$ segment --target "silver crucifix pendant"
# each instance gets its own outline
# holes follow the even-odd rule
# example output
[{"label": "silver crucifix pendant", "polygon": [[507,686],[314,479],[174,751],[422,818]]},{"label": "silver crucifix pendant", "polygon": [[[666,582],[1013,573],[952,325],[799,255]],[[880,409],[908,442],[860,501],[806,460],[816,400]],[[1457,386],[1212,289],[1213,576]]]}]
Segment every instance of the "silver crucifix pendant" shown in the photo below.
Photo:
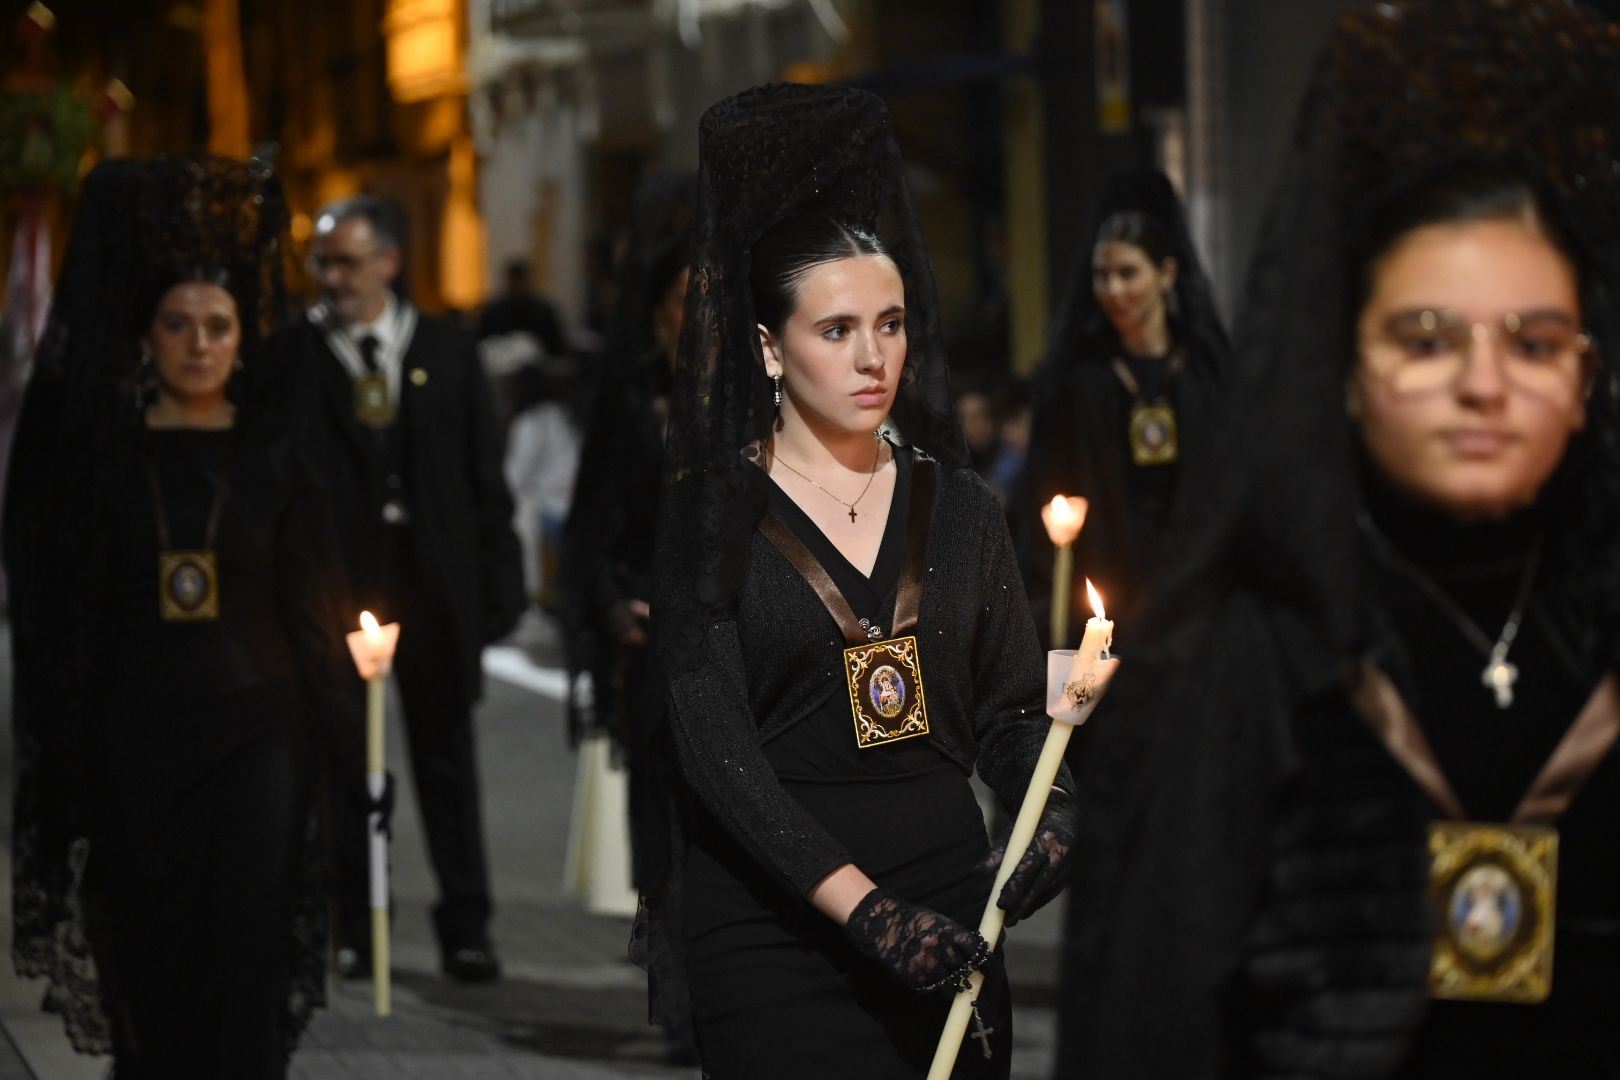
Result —
[{"label": "silver crucifix pendant", "polygon": [[990,1043],[990,1036],[995,1034],[996,1029],[985,1025],[979,1013],[976,1000],[972,1005],[973,1029],[969,1037],[978,1040],[981,1044],[984,1060],[992,1060],[994,1055]]},{"label": "silver crucifix pendant", "polygon": [[1481,682],[1484,687],[1494,692],[1498,709],[1506,710],[1514,704],[1514,687],[1519,676],[1519,671],[1516,665],[1508,662],[1506,658],[1506,650],[1498,648],[1493,651],[1488,662],[1481,675]]}]

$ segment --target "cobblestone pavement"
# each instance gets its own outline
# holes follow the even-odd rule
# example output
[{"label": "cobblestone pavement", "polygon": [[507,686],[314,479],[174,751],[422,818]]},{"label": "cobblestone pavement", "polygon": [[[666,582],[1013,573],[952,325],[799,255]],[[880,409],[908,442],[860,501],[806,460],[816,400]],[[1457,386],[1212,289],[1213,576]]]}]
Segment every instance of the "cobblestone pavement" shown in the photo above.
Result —
[{"label": "cobblestone pavement", "polygon": [[[659,1032],[646,1024],[644,977],[624,959],[627,920],[590,915],[563,889],[563,869],[577,758],[566,742],[555,642],[543,624],[527,625],[516,642],[533,667],[514,680],[509,664],[491,665],[503,675],[489,679],[478,722],[488,841],[497,905],[493,932],[507,977],[489,987],[463,987],[441,979],[428,917],[433,891],[403,755],[402,731],[395,722],[388,747],[400,788],[394,847],[395,975],[393,1016],[372,1016],[370,983],[331,983],[328,1008],[317,1014],[292,1063],[295,1080],[360,1080],[421,1077],[550,1080],[697,1080],[697,1069],[665,1065]],[[100,1080],[106,1061],[73,1055],[55,1019],[38,1011],[39,987],[17,980],[6,964],[0,982],[0,1080]],[[1053,970],[1057,915],[1052,911],[1019,926],[1008,959],[1018,992],[1014,1078],[1044,1080],[1051,1070]],[[9,710],[9,642],[0,640],[0,698]],[[0,736],[1,775],[10,786],[9,714]],[[9,945],[9,864],[0,859],[6,875],[1,934]],[[0,822],[9,836],[9,792],[0,803]]]}]

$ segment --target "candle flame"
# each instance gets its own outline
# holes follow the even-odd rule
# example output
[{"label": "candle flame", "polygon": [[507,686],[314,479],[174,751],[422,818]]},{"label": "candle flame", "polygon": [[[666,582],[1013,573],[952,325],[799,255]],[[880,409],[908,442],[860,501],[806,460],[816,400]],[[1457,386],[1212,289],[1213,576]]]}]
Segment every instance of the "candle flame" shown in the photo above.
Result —
[{"label": "candle flame", "polygon": [[1095,615],[1099,619],[1107,620],[1102,598],[1089,579],[1085,581],[1086,589],[1091,607]]},{"label": "candle flame", "polygon": [[375,616],[368,610],[362,612],[360,616],[360,624],[363,630],[369,635],[376,635],[380,630],[380,626]]}]

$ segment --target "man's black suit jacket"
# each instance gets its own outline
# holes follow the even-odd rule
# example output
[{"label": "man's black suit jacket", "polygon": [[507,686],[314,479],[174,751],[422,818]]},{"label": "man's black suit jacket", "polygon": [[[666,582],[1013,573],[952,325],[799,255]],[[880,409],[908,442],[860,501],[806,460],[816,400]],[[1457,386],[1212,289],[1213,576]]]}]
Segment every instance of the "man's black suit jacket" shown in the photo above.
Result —
[{"label": "man's black suit jacket", "polygon": [[[403,439],[403,478],[415,559],[425,586],[447,615],[469,701],[482,696],[481,647],[509,632],[525,606],[520,548],[512,527],[513,505],[502,470],[503,455],[487,385],[470,336],[449,319],[420,315],[401,366],[397,423]],[[340,551],[352,586],[369,579],[384,548],[382,473],[375,466],[372,433],[355,420],[352,377],[327,344],[320,326],[301,318],[277,335],[271,348],[280,398],[332,493]]]}]

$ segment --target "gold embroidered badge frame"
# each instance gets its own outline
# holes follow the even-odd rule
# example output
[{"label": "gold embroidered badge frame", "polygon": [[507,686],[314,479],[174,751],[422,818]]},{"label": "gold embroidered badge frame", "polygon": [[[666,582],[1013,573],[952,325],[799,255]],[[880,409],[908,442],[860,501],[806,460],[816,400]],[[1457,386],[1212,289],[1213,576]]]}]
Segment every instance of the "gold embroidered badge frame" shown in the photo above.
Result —
[{"label": "gold embroidered badge frame", "polygon": [[858,749],[867,749],[930,734],[917,640],[915,636],[905,636],[847,648],[844,652],[846,675]]},{"label": "gold embroidered badge frame", "polygon": [[372,428],[383,428],[394,422],[395,412],[387,377],[380,374],[369,374],[356,377],[354,381],[354,403],[356,419],[359,423]]},{"label": "gold embroidered badge frame", "polygon": [[1133,463],[1138,466],[1151,466],[1176,463],[1179,455],[1177,421],[1173,408],[1167,402],[1158,402],[1134,406],[1130,413],[1129,434]]},{"label": "gold embroidered badge frame", "polygon": [[1558,846],[1557,830],[1544,826],[1440,821],[1430,825],[1431,893],[1438,924],[1429,982],[1430,995],[1437,998],[1520,1003],[1543,1002],[1551,992]]},{"label": "gold embroidered badge frame", "polygon": [[213,550],[159,551],[158,572],[160,617],[167,622],[199,622],[214,621],[219,618],[219,597],[217,556]]}]

